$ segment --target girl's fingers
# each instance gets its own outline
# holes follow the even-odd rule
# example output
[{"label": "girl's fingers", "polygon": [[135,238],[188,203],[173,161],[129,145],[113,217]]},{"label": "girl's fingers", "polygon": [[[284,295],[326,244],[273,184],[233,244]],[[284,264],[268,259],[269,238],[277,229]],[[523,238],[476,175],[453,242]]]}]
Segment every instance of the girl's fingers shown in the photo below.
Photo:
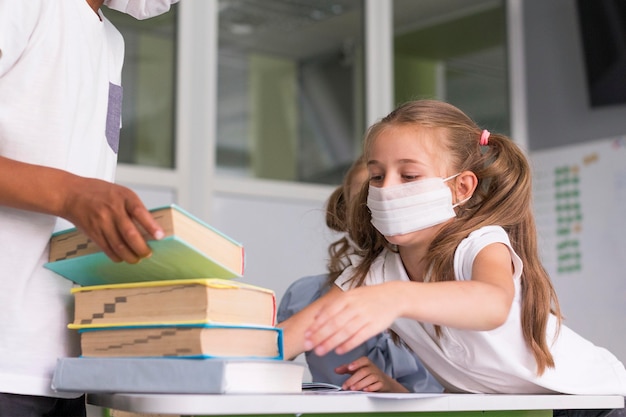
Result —
[{"label": "girl's fingers", "polygon": [[[322,344],[326,344],[330,349],[334,348],[336,344],[330,346],[333,342],[338,343],[342,341],[340,338],[343,331],[344,332],[351,317],[346,314],[351,312],[345,310],[341,311],[333,312],[333,308],[322,306],[319,313],[316,317],[313,323],[304,334],[305,340],[304,347],[308,350],[315,348],[318,354],[317,348]],[[319,349],[325,353],[330,350]]]},{"label": "girl's fingers", "polygon": [[368,377],[368,373],[360,369],[358,371],[353,373],[351,377],[346,380],[343,385],[344,389],[355,390],[359,390],[368,384],[363,384],[363,380]]},{"label": "girl's fingers", "polygon": [[343,354],[353,349],[388,326],[386,316],[372,316],[372,310],[371,306],[377,303],[381,295],[377,292],[373,293],[371,288],[363,287],[345,292],[341,295],[327,299],[322,303],[318,304],[318,311],[313,321],[304,334],[304,347],[307,351],[314,350],[316,354],[323,355],[334,349],[337,354]]},{"label": "girl's fingers", "polygon": [[348,389],[355,391],[376,391],[380,389],[382,385],[376,375],[369,373],[359,371],[355,376],[356,376],[353,383],[348,384]]},{"label": "girl's fingers", "polygon": [[338,354],[344,354],[352,350],[360,345],[364,342],[371,337],[371,333],[367,331],[365,327],[359,329],[352,333],[350,337],[346,339],[343,343],[338,344],[334,351]]},{"label": "girl's fingers", "polygon": [[310,341],[316,354],[321,356],[333,350],[340,355],[348,352],[355,348],[368,339],[363,339],[363,334],[365,334],[356,322],[350,322],[339,328],[331,327],[320,329],[319,333],[326,337],[314,338],[318,335],[312,335]]},{"label": "girl's fingers", "polygon": [[346,365],[350,371],[355,371],[361,368],[368,366],[372,363],[370,359],[366,356],[362,356],[357,359]]},{"label": "girl's fingers", "polygon": [[376,375],[370,374],[365,378],[360,381],[356,384],[355,389],[356,390],[372,392],[378,391],[382,388],[382,384]]}]

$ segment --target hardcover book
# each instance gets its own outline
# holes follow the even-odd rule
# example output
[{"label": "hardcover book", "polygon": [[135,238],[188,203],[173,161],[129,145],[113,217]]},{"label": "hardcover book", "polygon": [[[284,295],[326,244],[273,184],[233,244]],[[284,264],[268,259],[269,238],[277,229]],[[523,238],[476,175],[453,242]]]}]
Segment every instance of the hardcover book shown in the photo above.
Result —
[{"label": "hardcover book", "polygon": [[162,240],[155,240],[144,232],[144,236],[152,250],[152,256],[134,264],[122,262],[116,263],[109,258],[83,233],[75,228],[57,232],[51,237],[50,244],[49,262],[45,264],[47,268],[82,286],[112,284],[130,282],[211,277],[226,279],[243,277],[244,268],[244,251],[242,245],[221,232],[175,205],[150,210],[166,235]]},{"label": "hardcover book", "polygon": [[268,326],[209,324],[180,324],[176,325],[162,325],[90,328],[79,330],[82,357],[174,357],[207,358],[283,359],[283,350],[282,329]]},{"label": "hardcover book", "polygon": [[52,388],[61,392],[112,393],[159,393],[182,394],[272,394],[300,393],[304,372],[304,365],[290,361],[272,360],[195,359],[161,358],[61,358],[57,362],[52,381]]},{"label": "hardcover book", "polygon": [[109,326],[125,326],[147,324],[210,323],[249,324],[253,325],[274,326],[276,318],[276,303],[274,291],[232,280],[216,279],[188,279],[186,280],[170,280],[78,287],[71,290],[74,296],[74,322],[68,326],[74,329]]}]

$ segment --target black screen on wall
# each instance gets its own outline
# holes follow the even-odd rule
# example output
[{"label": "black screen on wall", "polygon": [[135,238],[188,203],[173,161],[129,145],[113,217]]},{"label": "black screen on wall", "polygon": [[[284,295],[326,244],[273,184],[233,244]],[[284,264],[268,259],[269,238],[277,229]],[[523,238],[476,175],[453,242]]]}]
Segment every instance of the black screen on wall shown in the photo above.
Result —
[{"label": "black screen on wall", "polygon": [[591,106],[595,107],[619,104],[626,104],[626,0],[577,0],[577,8],[580,26],[589,98]]}]

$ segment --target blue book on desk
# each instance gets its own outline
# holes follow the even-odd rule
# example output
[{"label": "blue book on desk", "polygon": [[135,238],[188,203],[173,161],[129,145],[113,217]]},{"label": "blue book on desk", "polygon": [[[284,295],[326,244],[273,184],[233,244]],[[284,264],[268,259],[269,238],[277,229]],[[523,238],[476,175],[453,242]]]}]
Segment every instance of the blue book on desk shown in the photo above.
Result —
[{"label": "blue book on desk", "polygon": [[52,389],[61,392],[96,393],[210,394],[281,394],[300,393],[304,372],[304,365],[290,361],[274,360],[229,359],[218,358],[204,359],[155,358],[61,358],[57,362],[52,381]]}]

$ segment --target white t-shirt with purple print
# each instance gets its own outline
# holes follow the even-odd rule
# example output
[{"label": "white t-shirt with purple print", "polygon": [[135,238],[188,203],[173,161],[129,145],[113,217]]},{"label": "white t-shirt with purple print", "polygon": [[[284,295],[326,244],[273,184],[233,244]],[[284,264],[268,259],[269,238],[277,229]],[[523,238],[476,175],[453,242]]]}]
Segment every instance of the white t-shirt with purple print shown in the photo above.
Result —
[{"label": "white t-shirt with purple print", "polygon": [[[96,15],[85,0],[32,0],[26,1],[0,0],[0,155],[15,160],[62,169],[83,176],[112,181],[114,177],[121,121],[121,73],[124,51],[123,37],[102,14]],[[74,397],[79,394],[56,393],[50,389],[51,378],[57,358],[79,355],[77,334],[66,326],[72,319],[71,282],[44,268],[48,255],[48,242],[53,231],[72,225],[55,217],[0,206],[0,392],[63,397]]]}]

